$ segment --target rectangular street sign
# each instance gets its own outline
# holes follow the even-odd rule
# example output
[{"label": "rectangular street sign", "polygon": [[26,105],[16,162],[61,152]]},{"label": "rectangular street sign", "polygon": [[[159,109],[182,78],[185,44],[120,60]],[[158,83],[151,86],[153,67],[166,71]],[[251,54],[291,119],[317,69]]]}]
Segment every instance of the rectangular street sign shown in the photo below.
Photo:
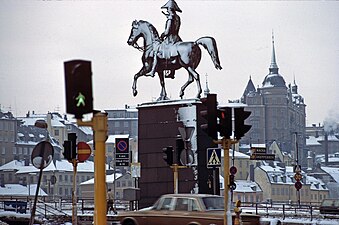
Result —
[{"label": "rectangular street sign", "polygon": [[216,168],[221,166],[221,149],[219,148],[208,148],[207,151],[207,168]]},{"label": "rectangular street sign", "polygon": [[273,154],[255,154],[255,153],[251,155],[250,158],[252,160],[275,160],[275,155]]},{"label": "rectangular street sign", "polygon": [[129,138],[116,138],[115,141],[115,162],[116,166],[122,166],[126,167],[129,166],[130,160],[129,142]]},{"label": "rectangular street sign", "polygon": [[266,152],[266,147],[251,147],[251,152],[254,153],[261,153],[265,154]]}]

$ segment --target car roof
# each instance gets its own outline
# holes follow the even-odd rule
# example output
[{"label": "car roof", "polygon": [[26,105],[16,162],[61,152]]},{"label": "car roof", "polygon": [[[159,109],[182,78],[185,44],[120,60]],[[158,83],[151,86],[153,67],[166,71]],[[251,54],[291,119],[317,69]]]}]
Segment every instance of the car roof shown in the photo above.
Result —
[{"label": "car roof", "polygon": [[195,198],[210,197],[223,197],[218,195],[204,194],[195,194],[185,193],[181,193],[179,194],[166,194],[161,197],[186,197]]}]

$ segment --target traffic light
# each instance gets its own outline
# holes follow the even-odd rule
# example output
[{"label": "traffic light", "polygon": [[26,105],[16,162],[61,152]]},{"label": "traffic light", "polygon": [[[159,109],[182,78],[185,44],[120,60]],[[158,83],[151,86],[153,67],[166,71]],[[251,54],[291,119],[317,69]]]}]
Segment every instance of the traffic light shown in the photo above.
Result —
[{"label": "traffic light", "polygon": [[183,142],[182,138],[178,138],[177,140],[176,138],[176,158],[177,162],[176,163],[180,166],[184,165],[183,164],[181,159],[181,155],[185,153],[184,140]]},{"label": "traffic light", "polygon": [[173,148],[172,146],[168,146],[164,148],[163,149],[163,158],[166,163],[170,166],[174,165],[173,164]]},{"label": "traffic light", "polygon": [[251,115],[251,112],[247,111],[246,110],[245,112],[243,107],[239,108],[234,108],[234,122],[235,126],[234,133],[235,139],[239,140],[251,129],[251,125],[248,125],[244,124],[245,120]]},{"label": "traffic light", "polygon": [[71,161],[72,160],[71,153],[72,144],[71,141],[67,140],[65,140],[63,145],[64,149],[64,150],[63,154],[65,159],[69,161]]},{"label": "traffic light", "polygon": [[229,139],[232,134],[232,108],[225,107],[227,108],[218,109],[217,114],[218,114],[219,122],[217,126],[217,130],[220,132],[220,136],[224,137],[227,139]]},{"label": "traffic light", "polygon": [[206,123],[205,123],[201,125],[201,129],[206,133],[212,138],[215,140],[217,139],[217,105],[216,94],[209,94],[208,93],[207,98],[202,98],[201,100],[202,104],[207,108],[201,111],[200,110],[200,115],[204,118],[206,119]]},{"label": "traffic light", "polygon": [[294,177],[296,181],[295,183],[295,187],[297,190],[298,192],[302,187],[302,183],[300,182],[302,178],[301,169],[300,165],[297,165],[295,168],[295,173]]},{"label": "traffic light", "polygon": [[236,188],[235,179],[234,181],[235,176],[232,174],[229,175],[230,182],[229,183],[229,187],[231,190],[235,190]]},{"label": "traffic light", "polygon": [[76,133],[68,133],[68,141],[72,142],[71,143],[70,154],[70,159],[68,160],[72,160],[77,158],[77,145],[76,140],[77,138]]},{"label": "traffic light", "polygon": [[71,61],[64,62],[65,81],[66,95],[66,112],[70,114],[74,114],[76,119],[81,119],[84,114],[93,112],[92,80],[91,62],[82,60],[73,60]]}]

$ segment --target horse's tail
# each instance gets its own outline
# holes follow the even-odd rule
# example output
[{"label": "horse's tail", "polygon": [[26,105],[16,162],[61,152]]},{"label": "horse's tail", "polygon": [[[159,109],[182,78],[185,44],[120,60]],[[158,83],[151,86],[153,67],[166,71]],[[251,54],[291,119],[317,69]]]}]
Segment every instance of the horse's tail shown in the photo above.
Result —
[{"label": "horse's tail", "polygon": [[220,64],[219,56],[218,55],[218,51],[215,39],[212,37],[202,37],[195,41],[198,44],[202,45],[208,52],[211,57],[212,60],[214,64],[215,68],[221,70],[222,68]]}]

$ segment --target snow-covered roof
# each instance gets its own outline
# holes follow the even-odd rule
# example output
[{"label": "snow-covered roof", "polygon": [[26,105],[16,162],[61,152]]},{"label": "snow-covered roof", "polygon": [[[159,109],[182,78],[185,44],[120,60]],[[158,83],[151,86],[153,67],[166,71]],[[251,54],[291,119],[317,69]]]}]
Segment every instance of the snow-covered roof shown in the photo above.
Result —
[{"label": "snow-covered roof", "polygon": [[[24,161],[23,161],[14,160],[0,167],[0,171],[17,171],[16,174],[38,173],[39,173],[39,169],[38,169],[32,165],[26,166]],[[73,165],[66,160],[57,160],[54,165],[53,161],[43,170],[44,172],[51,171],[67,171],[72,172],[73,170]],[[77,171],[80,172],[94,172],[94,162],[88,160],[80,164],[79,162],[77,165]],[[106,169],[108,169],[108,165],[106,165]]]},{"label": "snow-covered roof", "polygon": [[236,189],[233,191],[237,192],[248,193],[256,192],[260,192],[262,191],[258,184],[256,182],[244,180],[237,180],[235,181],[236,185]]},{"label": "snow-covered roof", "polygon": [[306,145],[309,146],[321,146],[321,145],[318,141],[319,139],[314,136],[308,136],[310,137],[306,138]]},{"label": "snow-covered roof", "polygon": [[331,167],[323,167],[322,165],[321,169],[325,171],[327,173],[338,183],[339,183],[339,168]]},{"label": "snow-covered roof", "polygon": [[[26,186],[25,186],[18,184],[5,184],[4,187],[1,187],[0,185],[0,196],[12,196],[10,197],[17,196],[23,196],[27,197],[28,195],[33,196],[34,196],[36,192],[37,184],[33,184]],[[47,196],[46,192],[44,192],[40,187],[39,190],[38,195],[41,196]]]},{"label": "snow-covered roof", "polygon": [[14,160],[12,161],[11,161],[1,166],[0,167],[0,171],[13,171],[18,170],[23,167],[25,166],[25,162],[24,161]]},{"label": "snow-covered roof", "polygon": [[[114,174],[110,174],[112,175],[106,175],[106,182],[107,184],[115,182],[114,181]],[[89,180],[81,183],[80,185],[94,184],[94,178],[93,178]],[[123,176],[122,175],[121,173],[120,173],[116,173],[115,178],[118,179]]]},{"label": "snow-covered roof", "polygon": [[[234,157],[237,159],[242,159],[240,158],[244,159],[248,159],[251,157],[247,155],[238,151],[234,151]],[[233,155],[233,151],[231,148],[229,151],[229,156],[232,157]],[[221,150],[221,157],[224,157],[224,150]]]}]

